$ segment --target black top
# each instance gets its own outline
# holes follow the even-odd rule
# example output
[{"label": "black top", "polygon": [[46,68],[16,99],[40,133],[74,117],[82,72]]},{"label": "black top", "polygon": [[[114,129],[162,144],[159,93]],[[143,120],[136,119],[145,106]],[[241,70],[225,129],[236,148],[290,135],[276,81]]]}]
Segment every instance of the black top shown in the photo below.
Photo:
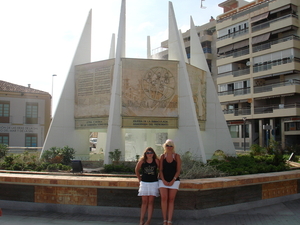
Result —
[{"label": "black top", "polygon": [[155,160],[153,159],[154,160],[150,163],[144,162],[141,166],[142,172],[142,176],[141,180],[145,182],[153,182],[158,181],[158,171],[157,169],[158,167]]},{"label": "black top", "polygon": [[[163,166],[163,172],[162,170],[164,178],[167,182],[169,182],[173,180],[175,175],[177,171],[177,163],[173,154],[173,159],[171,163],[167,162],[166,158],[164,155]],[[178,178],[175,179],[178,180],[179,180],[179,176]]]}]

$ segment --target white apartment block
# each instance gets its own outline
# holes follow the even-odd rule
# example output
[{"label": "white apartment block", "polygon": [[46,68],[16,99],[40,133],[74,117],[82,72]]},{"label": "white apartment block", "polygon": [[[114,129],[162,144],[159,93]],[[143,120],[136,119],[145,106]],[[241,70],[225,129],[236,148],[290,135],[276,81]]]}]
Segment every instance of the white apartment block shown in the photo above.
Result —
[{"label": "white apartment block", "polygon": [[0,81],[0,143],[8,145],[11,153],[18,152],[28,149],[28,150],[33,149],[40,150],[43,144],[48,131],[51,119],[51,95],[46,92],[31,88],[18,85],[3,81]]},{"label": "white apartment block", "polygon": [[224,9],[224,13],[218,16],[216,25],[217,35],[216,45],[218,54],[217,63],[217,86],[219,99],[235,145],[236,149],[247,149],[253,144],[258,144],[262,146],[267,146],[271,138],[281,143],[283,147],[299,144],[300,132],[300,33],[299,26],[300,0],[256,0],[248,3],[242,0],[227,0],[218,5]]}]

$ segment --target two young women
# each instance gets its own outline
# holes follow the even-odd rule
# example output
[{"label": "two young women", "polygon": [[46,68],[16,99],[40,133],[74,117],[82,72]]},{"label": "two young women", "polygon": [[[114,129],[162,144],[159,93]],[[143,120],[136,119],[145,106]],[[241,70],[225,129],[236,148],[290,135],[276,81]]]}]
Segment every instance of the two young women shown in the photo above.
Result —
[{"label": "two young women", "polygon": [[[177,192],[180,184],[179,177],[181,166],[181,162],[180,155],[175,153],[175,148],[173,140],[168,139],[163,145],[164,151],[159,160],[154,151],[151,147],[147,147],[142,157],[137,164],[135,170],[138,179],[140,183],[139,191],[137,196],[142,196],[142,201],[140,219],[140,225],[149,225],[152,217],[154,205],[154,198],[159,196],[158,189],[160,193],[161,199],[161,204],[163,219],[163,225],[171,225],[174,209],[174,203]],[[146,222],[144,224],[145,215],[148,211],[148,217]],[[142,172],[142,176],[140,176],[140,169]],[[157,175],[159,170],[159,176]]]}]

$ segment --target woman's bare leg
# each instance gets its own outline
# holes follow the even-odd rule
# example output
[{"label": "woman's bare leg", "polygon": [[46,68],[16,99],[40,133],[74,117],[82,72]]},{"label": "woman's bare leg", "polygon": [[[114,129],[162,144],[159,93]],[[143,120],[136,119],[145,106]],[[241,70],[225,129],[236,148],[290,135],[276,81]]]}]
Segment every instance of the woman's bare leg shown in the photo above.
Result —
[{"label": "woman's bare leg", "polygon": [[149,196],[148,199],[148,207],[147,205],[148,211],[148,217],[146,223],[145,221],[145,225],[149,225],[150,224],[153,213],[154,207],[154,202],[155,196]]},{"label": "woman's bare leg", "polygon": [[167,207],[168,211],[167,213],[168,215],[168,221],[172,221],[173,214],[174,210],[174,204],[176,195],[178,190],[176,189],[169,189],[168,196],[168,209]]},{"label": "woman's bare leg", "polygon": [[142,203],[141,207],[140,220],[140,224],[143,224],[144,222],[144,220],[147,209],[149,198],[149,196],[142,196]]},{"label": "woman's bare leg", "polygon": [[[163,219],[165,221],[167,221],[167,217],[168,205],[168,194],[169,196],[168,191],[170,189],[164,188],[158,188],[160,189],[161,201],[161,207]],[[164,224],[166,224],[165,222]]]}]

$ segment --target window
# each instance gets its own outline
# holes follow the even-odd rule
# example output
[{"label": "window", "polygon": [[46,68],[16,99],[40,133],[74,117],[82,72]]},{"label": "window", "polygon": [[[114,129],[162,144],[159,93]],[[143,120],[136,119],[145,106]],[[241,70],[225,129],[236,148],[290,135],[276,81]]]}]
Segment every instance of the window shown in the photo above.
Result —
[{"label": "window", "polygon": [[37,124],[38,122],[38,103],[27,103],[26,106],[26,122],[24,123],[29,124]]},{"label": "window", "polygon": [[37,134],[26,134],[25,139],[25,147],[37,147]]},{"label": "window", "polygon": [[10,145],[9,144],[9,134],[5,133],[0,133],[0,144]]},{"label": "window", "polygon": [[230,133],[232,138],[239,138],[239,126],[237,125],[232,125],[230,126],[229,127]]},{"label": "window", "polygon": [[5,102],[1,101],[0,104],[0,123],[7,123],[11,122],[9,121],[10,115],[10,104],[9,102]]}]

